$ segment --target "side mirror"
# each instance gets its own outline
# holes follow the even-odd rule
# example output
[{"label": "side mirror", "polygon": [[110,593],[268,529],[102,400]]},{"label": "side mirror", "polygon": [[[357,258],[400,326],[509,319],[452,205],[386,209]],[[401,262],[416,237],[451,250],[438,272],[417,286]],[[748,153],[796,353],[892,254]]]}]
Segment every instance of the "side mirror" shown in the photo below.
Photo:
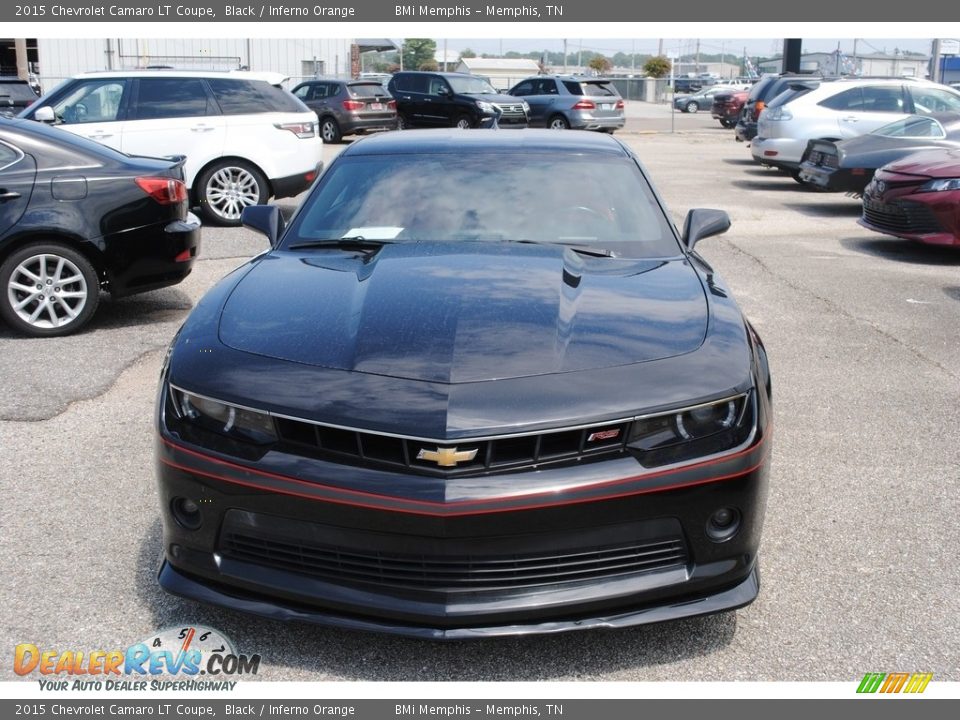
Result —
[{"label": "side mirror", "polygon": [[285,222],[279,208],[274,205],[256,205],[244,207],[241,216],[241,222],[243,226],[261,233],[267,237],[271,247],[276,247],[285,226]]},{"label": "side mirror", "polygon": [[698,241],[704,238],[724,233],[731,227],[731,222],[727,213],[722,210],[700,208],[690,210],[686,217],[682,235],[682,239],[688,250],[692,250]]},{"label": "side mirror", "polygon": [[56,123],[56,117],[53,108],[49,106],[42,106],[35,111],[33,115],[33,119],[40,122],[51,123]]}]

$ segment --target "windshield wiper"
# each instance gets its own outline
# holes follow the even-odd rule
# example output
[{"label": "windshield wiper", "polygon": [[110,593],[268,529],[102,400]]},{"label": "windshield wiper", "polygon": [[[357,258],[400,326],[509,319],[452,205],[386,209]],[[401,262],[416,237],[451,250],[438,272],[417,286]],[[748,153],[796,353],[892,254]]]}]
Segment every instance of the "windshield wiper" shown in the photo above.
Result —
[{"label": "windshield wiper", "polygon": [[352,250],[376,250],[387,244],[392,244],[396,241],[385,239],[369,239],[362,236],[352,236],[346,237],[314,240],[296,243],[287,248],[291,250],[322,248],[328,248]]},{"label": "windshield wiper", "polygon": [[503,242],[512,242],[522,244],[551,245],[561,246],[579,254],[595,257],[618,257],[613,251],[604,248],[587,245],[583,245],[558,242],[553,242],[524,239],[504,239]]}]

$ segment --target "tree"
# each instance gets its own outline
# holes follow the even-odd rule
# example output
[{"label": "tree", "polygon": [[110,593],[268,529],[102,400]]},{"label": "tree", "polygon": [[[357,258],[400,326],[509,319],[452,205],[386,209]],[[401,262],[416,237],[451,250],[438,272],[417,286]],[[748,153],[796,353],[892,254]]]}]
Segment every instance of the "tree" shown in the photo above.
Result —
[{"label": "tree", "polygon": [[643,71],[648,77],[661,78],[669,74],[672,66],[670,61],[667,57],[661,56],[653,56],[643,65]]},{"label": "tree", "polygon": [[403,57],[402,64],[405,69],[412,69],[419,68],[421,64],[435,60],[436,48],[436,44],[434,40],[425,38],[409,38],[404,40],[403,49]]},{"label": "tree", "polygon": [[610,71],[612,67],[612,64],[609,59],[601,55],[597,55],[589,59],[588,66],[599,74],[601,75]]},{"label": "tree", "polygon": [[435,72],[439,70],[439,64],[434,60],[430,60],[425,62],[420,63],[417,69],[423,71],[428,71]]},{"label": "tree", "polygon": [[469,48],[466,48],[460,52],[460,58],[476,58],[477,56],[476,52]]}]

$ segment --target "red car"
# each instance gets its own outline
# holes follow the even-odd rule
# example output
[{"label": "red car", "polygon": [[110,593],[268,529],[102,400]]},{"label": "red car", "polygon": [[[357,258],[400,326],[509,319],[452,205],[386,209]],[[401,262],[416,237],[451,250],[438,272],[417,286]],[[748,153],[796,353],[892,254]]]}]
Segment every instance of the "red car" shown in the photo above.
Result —
[{"label": "red car", "polygon": [[714,98],[711,113],[712,117],[719,120],[721,125],[725,128],[732,128],[735,126],[748,97],[749,91],[731,91],[733,92],[717,94]]},{"label": "red car", "polygon": [[862,216],[858,223],[868,229],[902,238],[938,245],[960,245],[960,149],[938,149],[916,153],[880,168],[864,191]]}]

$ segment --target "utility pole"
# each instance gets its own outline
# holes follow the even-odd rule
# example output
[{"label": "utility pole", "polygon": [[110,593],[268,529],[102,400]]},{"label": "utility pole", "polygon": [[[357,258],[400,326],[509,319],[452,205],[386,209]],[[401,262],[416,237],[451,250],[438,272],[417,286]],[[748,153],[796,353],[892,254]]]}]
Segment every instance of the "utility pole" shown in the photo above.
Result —
[{"label": "utility pole", "polygon": [[658,43],[658,56],[662,57],[663,55],[664,40],[661,38]]},{"label": "utility pole", "polygon": [[695,62],[695,72],[698,76],[700,73],[700,40],[699,37],[696,41]]},{"label": "utility pole", "polygon": [[563,39],[563,50],[564,58],[563,62],[564,70],[564,74],[567,74],[568,70],[567,49],[568,51],[567,44],[567,39]]},{"label": "utility pole", "polygon": [[930,79],[934,82],[941,82],[941,39],[933,39],[932,54],[930,75],[931,75]]},{"label": "utility pole", "polygon": [[578,51],[578,60],[577,64],[580,71],[582,71],[582,38],[579,42]]},{"label": "utility pole", "polygon": [[14,39],[17,72],[18,78],[24,80],[29,80],[29,66],[27,49],[26,44],[26,40],[22,38]]},{"label": "utility pole", "polygon": [[860,63],[858,59],[857,44],[858,46],[858,39],[854,37],[853,44],[853,75],[860,75]]}]

